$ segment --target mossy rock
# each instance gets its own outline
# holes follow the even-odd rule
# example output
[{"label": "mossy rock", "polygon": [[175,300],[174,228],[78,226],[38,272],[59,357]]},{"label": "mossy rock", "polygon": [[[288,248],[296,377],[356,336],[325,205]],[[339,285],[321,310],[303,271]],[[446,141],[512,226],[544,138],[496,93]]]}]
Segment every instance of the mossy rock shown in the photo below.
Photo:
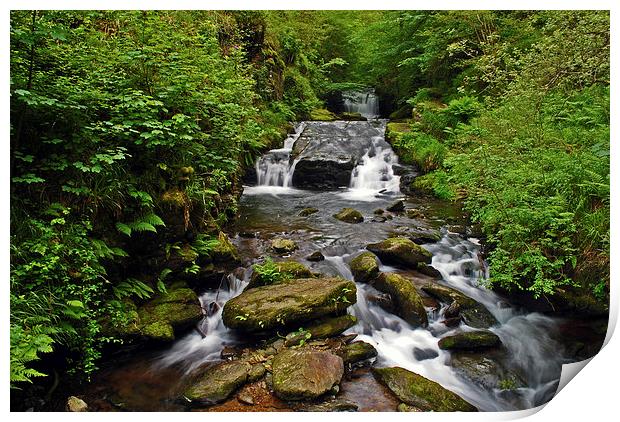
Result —
[{"label": "mossy rock", "polygon": [[304,329],[300,331],[295,331],[286,336],[285,345],[290,346],[298,345],[304,341],[311,339],[320,339],[333,337],[339,335],[343,332],[357,323],[357,319],[354,315],[346,314],[341,316],[321,319],[315,323],[306,327],[301,327]]},{"label": "mossy rock", "polygon": [[363,252],[355,257],[350,263],[350,268],[356,282],[368,283],[375,279],[379,274],[379,263],[377,258],[372,252]]},{"label": "mossy rock", "polygon": [[364,361],[376,357],[378,353],[374,346],[370,344],[363,341],[357,341],[346,345],[339,350],[338,354],[343,360],[344,364],[352,364]]},{"label": "mossy rock", "polygon": [[364,218],[360,212],[352,208],[344,208],[336,214],[333,215],[333,217],[341,221],[354,224],[363,222]]},{"label": "mossy rock", "polygon": [[141,328],[141,334],[153,340],[165,342],[172,342],[175,338],[174,334],[174,330],[172,326],[169,322],[165,321],[156,321],[146,325]]},{"label": "mossy rock", "polygon": [[491,314],[485,306],[457,290],[434,283],[430,283],[422,287],[422,290],[440,301],[449,305],[453,308],[458,309],[458,313],[466,324],[474,328],[488,328],[499,323],[497,319]]},{"label": "mossy rock", "polygon": [[339,115],[340,120],[351,121],[366,121],[369,120],[365,117],[360,114],[362,113],[356,112],[344,112]]},{"label": "mossy rock", "polygon": [[293,240],[281,238],[276,238],[271,241],[271,248],[273,252],[280,254],[288,254],[298,249],[298,246]]},{"label": "mossy rock", "polygon": [[400,400],[407,405],[426,411],[448,412],[459,411],[465,411],[469,412],[477,410],[474,406],[464,400],[456,394],[446,389],[437,383],[410,371],[399,367],[393,367],[391,368],[373,368],[373,373],[378,380],[389,388],[395,395]]},{"label": "mossy rock", "polygon": [[390,212],[396,212],[396,213],[405,211],[405,205],[403,201],[402,200],[398,200],[387,207],[386,210]]},{"label": "mossy rock", "polygon": [[399,274],[391,273],[382,273],[372,284],[375,288],[385,293],[389,294],[392,299],[395,314],[396,314],[415,327],[426,327],[428,324],[428,319],[422,299],[416,290],[412,282]]},{"label": "mossy rock", "polygon": [[307,208],[306,208],[300,211],[298,215],[302,217],[306,217],[308,216],[316,213],[319,212],[319,209],[311,207]]},{"label": "mossy rock", "polygon": [[258,332],[276,329],[287,326],[302,326],[319,318],[340,313],[356,302],[356,290],[355,283],[341,278],[306,278],[288,280],[276,285],[268,285],[246,290],[238,296],[228,301],[225,305],[223,311],[223,322],[229,328],[252,332]]},{"label": "mossy rock", "polygon": [[309,120],[316,121],[327,121],[329,122],[337,120],[337,116],[333,113],[330,111],[326,109],[313,109],[309,114]]},{"label": "mossy rock", "polygon": [[241,264],[237,248],[232,243],[227,235],[223,232],[219,232],[218,237],[218,243],[209,254],[212,261],[217,264],[223,264],[228,267],[235,267]]},{"label": "mossy rock", "polygon": [[256,265],[253,266],[254,272],[253,272],[246,290],[253,288],[270,284],[277,284],[289,279],[310,278],[314,277],[313,273],[304,265],[295,261],[283,261],[274,263],[280,276],[280,278],[274,282],[269,278],[256,271]]},{"label": "mossy rock", "polygon": [[280,398],[286,400],[296,400],[315,399],[330,391],[334,386],[339,384],[344,373],[344,366],[342,358],[329,352],[309,349],[285,349],[274,357],[272,365],[272,376],[274,393]]},{"label": "mossy rock", "polygon": [[497,335],[487,330],[477,330],[479,331],[466,332],[460,333],[442,338],[438,344],[440,349],[447,350],[473,350],[497,347],[501,344],[501,341]]},{"label": "mossy rock", "polygon": [[238,361],[221,363],[208,369],[205,373],[201,375],[195,383],[185,390],[183,396],[187,399],[194,405],[212,405],[223,401],[230,397],[234,392],[248,381],[249,374],[252,368],[249,363]]},{"label": "mossy rock", "polygon": [[367,249],[377,255],[382,262],[386,264],[391,264],[400,265],[411,268],[416,269],[420,262],[430,264],[432,259],[432,254],[421,246],[416,244],[408,238],[400,237],[389,238],[381,242],[367,245]]}]

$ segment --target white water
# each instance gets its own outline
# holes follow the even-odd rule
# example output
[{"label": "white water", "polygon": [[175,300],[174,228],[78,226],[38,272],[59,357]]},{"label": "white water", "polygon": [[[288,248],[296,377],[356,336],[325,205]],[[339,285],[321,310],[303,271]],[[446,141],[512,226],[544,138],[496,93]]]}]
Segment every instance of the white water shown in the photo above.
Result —
[{"label": "white water", "polygon": [[379,118],[379,108],[378,99],[373,88],[372,90],[362,91],[350,91],[343,93],[344,101],[344,108],[346,112],[355,112],[360,114],[370,120]]},{"label": "white water", "polygon": [[[292,177],[298,160],[294,160],[291,164],[291,154],[294,144],[301,134],[306,126],[306,122],[302,122],[295,127],[295,132],[291,134],[285,139],[283,148],[270,150],[269,152],[256,161],[256,170],[258,186],[265,187],[279,187],[287,189],[291,187]],[[263,189],[266,191],[272,191],[269,189]]]}]

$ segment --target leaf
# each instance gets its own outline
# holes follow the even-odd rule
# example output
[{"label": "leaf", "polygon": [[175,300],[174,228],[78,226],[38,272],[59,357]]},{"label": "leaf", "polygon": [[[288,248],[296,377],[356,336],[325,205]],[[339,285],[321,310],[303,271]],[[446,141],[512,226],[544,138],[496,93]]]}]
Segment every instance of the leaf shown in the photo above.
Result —
[{"label": "leaf", "polygon": [[115,225],[118,231],[128,236],[131,236],[132,230],[132,228],[127,225],[123,223],[117,222]]}]

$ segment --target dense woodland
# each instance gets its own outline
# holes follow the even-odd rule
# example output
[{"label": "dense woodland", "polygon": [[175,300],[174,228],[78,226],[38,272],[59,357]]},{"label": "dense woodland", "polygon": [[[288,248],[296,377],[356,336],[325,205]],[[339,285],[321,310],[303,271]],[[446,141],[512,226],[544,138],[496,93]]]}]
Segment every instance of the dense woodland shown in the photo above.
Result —
[{"label": "dense woodland", "polygon": [[[379,94],[382,116],[390,119],[387,133],[402,162],[417,165],[424,175],[414,180],[414,189],[462,204],[484,233],[489,254],[491,287],[550,300],[568,292],[579,299],[578,308],[606,307],[609,299],[610,141],[610,25],[608,12],[570,11],[241,11],[237,12],[187,11],[16,11],[11,13],[10,62],[11,182],[11,269],[10,288],[11,388],[22,389],[50,378],[53,368],[85,382],[96,369],[105,349],[121,341],[106,327],[128,317],[130,305],[165,291],[176,277],[198,275],[204,265],[199,256],[215,257],[228,241],[222,232],[235,218],[243,173],[263,151],[280,145],[292,122],[316,118],[326,109],[339,111],[342,90],[371,87]],[[170,253],[181,249],[187,265],[180,271],[169,262]],[[181,219],[170,218],[170,209],[181,209]]]}]

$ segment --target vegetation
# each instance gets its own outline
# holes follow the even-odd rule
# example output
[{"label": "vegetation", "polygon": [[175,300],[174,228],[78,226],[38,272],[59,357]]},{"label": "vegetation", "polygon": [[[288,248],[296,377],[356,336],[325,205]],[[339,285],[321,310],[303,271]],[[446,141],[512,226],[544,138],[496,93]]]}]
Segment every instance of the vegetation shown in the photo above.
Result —
[{"label": "vegetation", "polygon": [[[235,254],[221,230],[235,215],[241,175],[261,152],[281,141],[290,121],[319,116],[330,120],[341,91],[375,86],[385,115],[401,121],[391,141],[403,161],[417,165],[424,174],[413,186],[449,200],[460,199],[488,237],[492,285],[550,296],[570,286],[607,304],[609,287],[610,138],[609,13],[596,11],[331,11],[15,11],[11,13],[11,116],[11,386],[19,389],[50,372],[40,359],[53,354],[60,357],[66,370],[86,379],[96,368],[104,345],[124,340],[105,330],[106,320],[121,321],[134,308],[179,280],[186,281]],[[274,281],[282,276],[273,262],[267,261],[255,270]]]}]

